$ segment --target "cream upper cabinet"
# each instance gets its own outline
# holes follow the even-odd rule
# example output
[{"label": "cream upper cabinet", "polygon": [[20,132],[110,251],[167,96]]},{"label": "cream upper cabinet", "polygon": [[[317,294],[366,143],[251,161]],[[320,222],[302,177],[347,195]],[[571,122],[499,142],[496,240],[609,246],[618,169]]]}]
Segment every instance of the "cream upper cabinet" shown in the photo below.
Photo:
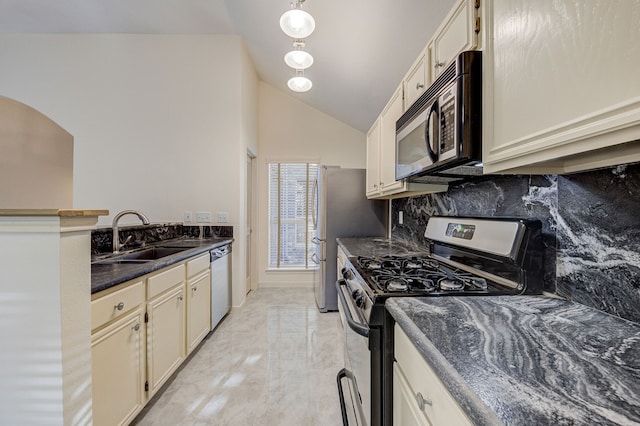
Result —
[{"label": "cream upper cabinet", "polygon": [[517,0],[495,0],[486,4],[487,32],[483,74],[484,79],[483,134],[484,147],[483,160],[485,173],[565,173],[640,161],[640,88],[639,70],[640,66],[640,0],[597,0],[582,2],[556,2]]},{"label": "cream upper cabinet", "polygon": [[419,425],[433,425],[466,426],[472,424],[467,416],[402,329],[396,324],[394,330],[394,355],[395,359],[393,373],[393,426]]},{"label": "cream upper cabinet", "polygon": [[382,192],[386,192],[403,190],[404,181],[396,181],[395,175],[396,149],[395,137],[396,129],[396,122],[400,117],[404,111],[403,96],[403,90],[402,85],[396,89],[380,116],[380,187]]},{"label": "cream upper cabinet", "polygon": [[366,194],[368,198],[376,198],[387,199],[436,192],[446,191],[449,186],[445,185],[411,183],[406,180],[395,180],[395,151],[396,147],[395,138],[395,128],[397,119],[401,116],[404,111],[403,88],[402,83],[397,89],[368,133],[367,138],[367,163]]},{"label": "cream upper cabinet", "polygon": [[404,94],[404,110],[408,109],[424,91],[430,80],[428,77],[428,68],[426,64],[426,49],[418,57],[403,80]]},{"label": "cream upper cabinet", "polygon": [[92,326],[91,346],[93,414],[93,424],[99,426],[124,425],[130,423],[143,408],[145,401],[144,383],[145,379],[145,351],[144,302],[144,289],[142,281],[127,282],[111,291],[107,291],[96,294],[91,302]]},{"label": "cream upper cabinet", "polygon": [[456,57],[460,52],[468,50],[475,50],[478,46],[478,34],[480,30],[479,10],[480,6],[480,0],[461,0],[454,6],[429,43],[427,48],[429,60],[429,67],[432,78],[435,80],[440,74]]},{"label": "cream upper cabinet", "polygon": [[379,188],[380,178],[380,119],[378,118],[367,133],[366,156],[366,193],[367,197],[374,197],[378,196],[380,192]]}]

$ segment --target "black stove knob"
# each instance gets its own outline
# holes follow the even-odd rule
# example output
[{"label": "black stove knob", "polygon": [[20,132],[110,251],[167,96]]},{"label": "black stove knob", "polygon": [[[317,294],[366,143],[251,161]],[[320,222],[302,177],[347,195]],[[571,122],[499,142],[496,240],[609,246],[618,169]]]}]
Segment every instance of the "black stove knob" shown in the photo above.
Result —
[{"label": "black stove knob", "polygon": [[363,308],[365,304],[365,299],[362,293],[362,290],[354,290],[352,293],[352,297],[354,301],[356,306],[359,308]]},{"label": "black stove knob", "polygon": [[347,268],[343,268],[342,271],[342,275],[344,279],[348,280],[353,279],[353,273]]}]

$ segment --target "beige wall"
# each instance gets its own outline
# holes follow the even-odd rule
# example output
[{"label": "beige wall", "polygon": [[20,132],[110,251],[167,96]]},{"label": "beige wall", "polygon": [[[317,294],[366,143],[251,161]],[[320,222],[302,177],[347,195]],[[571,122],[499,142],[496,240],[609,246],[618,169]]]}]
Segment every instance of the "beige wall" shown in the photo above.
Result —
[{"label": "beige wall", "polygon": [[[278,286],[283,285],[312,286],[312,274],[308,272],[267,272],[268,223],[267,198],[267,161],[311,161],[327,165],[336,165],[348,168],[365,168],[366,146],[366,135],[359,131],[305,104],[299,100],[260,81],[259,88],[259,155],[257,159],[258,187],[257,226],[258,278],[260,286]],[[311,90],[322,90],[315,87]]]},{"label": "beige wall", "polygon": [[142,210],[152,222],[183,221],[184,210],[212,212],[214,225],[217,211],[228,212],[235,233],[233,282],[234,288],[233,303],[236,307],[244,301],[244,208],[246,153],[248,148],[257,154],[257,125],[258,79],[241,39],[237,36],[129,35],[104,34],[94,35],[4,35],[0,36],[0,95],[20,101],[44,113],[74,136],[74,208],[108,208],[112,216],[101,218],[99,225],[110,225],[113,215],[124,209]]}]

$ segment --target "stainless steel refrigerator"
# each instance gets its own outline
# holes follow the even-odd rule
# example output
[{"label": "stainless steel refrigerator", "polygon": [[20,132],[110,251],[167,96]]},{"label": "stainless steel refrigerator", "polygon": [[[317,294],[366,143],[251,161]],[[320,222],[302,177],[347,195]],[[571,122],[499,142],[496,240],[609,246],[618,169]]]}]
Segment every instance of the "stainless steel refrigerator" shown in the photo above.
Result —
[{"label": "stainless steel refrigerator", "polygon": [[314,288],[317,307],[322,312],[337,310],[337,294],[335,284],[337,277],[337,247],[336,238],[379,236],[386,236],[388,202],[384,200],[368,200],[365,195],[365,169],[344,169],[339,167],[319,166],[318,173],[313,186],[312,216],[315,233],[313,240],[316,250],[311,259],[318,267],[314,274]]}]

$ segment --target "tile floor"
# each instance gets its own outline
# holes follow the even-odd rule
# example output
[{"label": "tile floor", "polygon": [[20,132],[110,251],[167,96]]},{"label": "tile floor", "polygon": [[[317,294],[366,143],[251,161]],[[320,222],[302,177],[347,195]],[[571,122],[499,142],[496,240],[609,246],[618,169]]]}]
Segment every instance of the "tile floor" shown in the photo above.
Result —
[{"label": "tile floor", "polygon": [[342,424],[335,376],[343,365],[342,331],[338,312],[320,313],[316,308],[312,289],[271,289],[256,290],[249,294],[245,304],[228,315],[214,332],[210,334],[174,377],[147,406],[132,424],[138,425],[218,425],[329,426]]}]

